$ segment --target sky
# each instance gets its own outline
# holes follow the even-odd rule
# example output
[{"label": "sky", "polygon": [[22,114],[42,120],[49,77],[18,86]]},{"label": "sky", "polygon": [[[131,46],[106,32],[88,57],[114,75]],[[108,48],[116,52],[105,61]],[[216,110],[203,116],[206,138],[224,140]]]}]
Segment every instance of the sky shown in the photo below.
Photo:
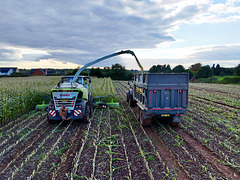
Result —
[{"label": "sky", "polygon": [[[171,68],[180,64],[187,68],[196,63],[200,63],[206,65],[220,64],[221,67],[236,67],[240,62],[240,0],[89,0],[85,1],[73,0],[20,0],[0,0],[0,67],[37,68],[76,68],[106,55],[122,50],[130,49],[135,53],[145,70],[147,70],[154,65],[170,64]],[[112,64],[119,63],[129,69],[139,69],[135,59],[129,53],[109,59],[105,60],[94,65],[96,67],[112,66]]]}]

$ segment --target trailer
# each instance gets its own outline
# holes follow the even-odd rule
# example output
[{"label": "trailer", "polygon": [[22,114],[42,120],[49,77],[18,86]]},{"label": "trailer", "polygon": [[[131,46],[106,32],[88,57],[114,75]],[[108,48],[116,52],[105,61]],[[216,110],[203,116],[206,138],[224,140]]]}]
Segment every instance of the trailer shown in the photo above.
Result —
[{"label": "trailer", "polygon": [[188,104],[188,96],[189,80],[188,73],[145,73],[134,75],[134,80],[130,83],[129,81],[130,88],[127,94],[127,101],[129,105],[136,108],[137,118],[143,126],[150,126],[151,124],[152,118],[163,119],[167,119],[168,123],[172,126],[178,126],[181,120],[181,116],[186,113]]}]

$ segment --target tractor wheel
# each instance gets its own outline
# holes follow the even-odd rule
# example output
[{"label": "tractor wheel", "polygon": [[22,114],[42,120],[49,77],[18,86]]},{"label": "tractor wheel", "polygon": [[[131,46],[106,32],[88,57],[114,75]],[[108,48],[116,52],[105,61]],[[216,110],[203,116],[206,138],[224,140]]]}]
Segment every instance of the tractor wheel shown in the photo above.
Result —
[{"label": "tractor wheel", "polygon": [[143,112],[139,107],[140,111],[139,115],[140,117],[140,122],[143,127],[147,127],[151,126],[151,120],[153,119],[149,118],[144,118],[143,113]]},{"label": "tractor wheel", "polygon": [[82,119],[83,124],[84,123],[88,123],[89,121],[90,109],[87,103],[85,110],[85,114]]}]

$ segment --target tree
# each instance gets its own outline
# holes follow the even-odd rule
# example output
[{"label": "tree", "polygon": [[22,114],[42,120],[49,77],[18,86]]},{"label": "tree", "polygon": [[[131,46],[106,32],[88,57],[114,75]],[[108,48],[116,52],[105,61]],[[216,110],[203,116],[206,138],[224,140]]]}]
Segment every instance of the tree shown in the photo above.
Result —
[{"label": "tree", "polygon": [[189,69],[185,70],[187,71],[188,74],[189,72],[189,79],[192,79],[194,75],[194,73]]},{"label": "tree", "polygon": [[196,63],[192,65],[191,64],[190,70],[194,72],[196,72],[202,67],[201,63]]},{"label": "tree", "polygon": [[215,76],[219,76],[222,70],[222,69],[219,64],[217,64],[216,68],[213,69],[214,74]]},{"label": "tree", "polygon": [[236,76],[240,76],[240,64],[237,64],[239,65],[235,67],[234,70],[234,75]]},{"label": "tree", "polygon": [[158,66],[154,65],[149,69],[150,74],[151,73],[168,73],[172,72],[171,68],[169,64],[168,65],[164,64],[165,65],[158,65],[160,64],[156,65]]},{"label": "tree", "polygon": [[205,65],[207,66],[204,66],[198,70],[198,71],[196,75],[196,79],[203,78],[207,78],[212,76],[213,74],[213,72],[209,65]]},{"label": "tree", "polygon": [[133,74],[129,71],[124,68],[126,67],[119,65],[121,64],[114,64],[116,65],[112,65],[112,67],[109,73],[110,77],[114,80],[131,80]]},{"label": "tree", "polygon": [[[77,68],[66,74],[69,75],[75,75],[76,73],[80,68],[80,67]],[[83,71],[79,74],[82,75],[87,75],[89,74],[85,71]]]},{"label": "tree", "polygon": [[92,68],[90,72],[90,76],[98,77],[100,77],[98,78],[103,77],[103,74],[101,69],[99,68],[95,68],[97,69]]},{"label": "tree", "polygon": [[175,67],[174,66],[173,71],[175,73],[179,73],[186,72],[185,68],[181,65],[179,65]]}]

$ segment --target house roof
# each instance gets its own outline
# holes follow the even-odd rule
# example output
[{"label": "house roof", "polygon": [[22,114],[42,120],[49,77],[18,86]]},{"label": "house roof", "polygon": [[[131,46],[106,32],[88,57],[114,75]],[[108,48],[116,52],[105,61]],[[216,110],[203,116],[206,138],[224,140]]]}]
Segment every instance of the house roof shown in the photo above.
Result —
[{"label": "house roof", "polygon": [[31,72],[29,73],[33,73],[37,70],[39,70],[44,74],[45,74],[45,70],[41,69],[31,69]]},{"label": "house roof", "polygon": [[15,71],[19,68],[13,67],[2,67],[4,68],[0,68],[0,72],[3,73],[8,73],[11,68],[14,72]]}]

